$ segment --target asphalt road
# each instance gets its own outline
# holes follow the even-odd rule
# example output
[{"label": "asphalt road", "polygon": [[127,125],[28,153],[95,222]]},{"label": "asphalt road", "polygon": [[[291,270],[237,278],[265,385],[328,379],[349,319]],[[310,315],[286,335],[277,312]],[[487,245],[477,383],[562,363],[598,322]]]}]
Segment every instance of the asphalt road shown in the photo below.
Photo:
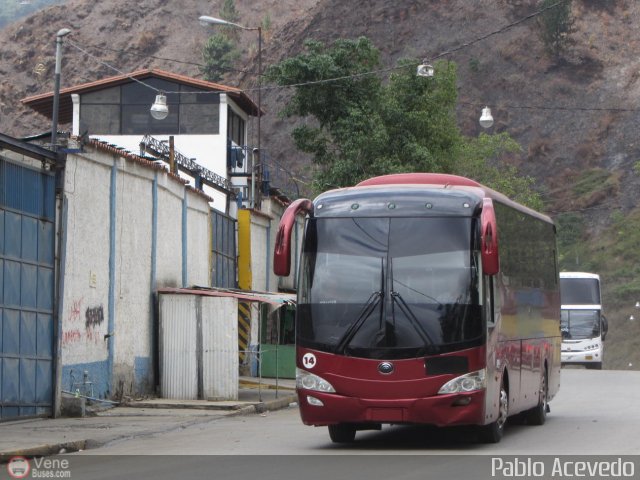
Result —
[{"label": "asphalt road", "polygon": [[[450,478],[460,479],[504,478],[491,470],[496,457],[547,462],[544,478],[550,478],[550,462],[557,458],[574,461],[572,456],[580,455],[582,459],[598,459],[614,461],[622,456],[640,455],[640,371],[590,371],[578,369],[564,369],[560,392],[551,403],[551,411],[545,426],[508,425],[502,442],[494,445],[479,444],[468,429],[436,429],[407,426],[384,427],[382,431],[358,432],[355,444],[335,445],[330,442],[326,428],[307,427],[302,424],[296,406],[260,415],[220,418],[180,430],[152,436],[127,440],[71,456],[74,466],[73,478],[147,478],[157,480],[161,478],[220,478],[226,480],[237,478],[280,479],[344,478],[373,480],[379,478],[409,479]],[[621,457],[635,462],[634,478],[640,478],[640,457]],[[162,457],[143,457],[137,455],[162,455]]]},{"label": "asphalt road", "polygon": [[640,455],[640,371],[595,371],[579,369],[563,369],[560,392],[550,404],[551,411],[544,426],[508,425],[502,442],[494,445],[478,444],[469,429],[436,429],[408,426],[385,426],[382,431],[359,432],[353,445],[337,445],[330,442],[326,428],[303,426],[296,406],[260,415],[224,418],[161,435],[124,441],[89,452],[93,454],[234,455],[247,455],[394,454],[427,454],[584,455],[598,454],[613,455]]}]

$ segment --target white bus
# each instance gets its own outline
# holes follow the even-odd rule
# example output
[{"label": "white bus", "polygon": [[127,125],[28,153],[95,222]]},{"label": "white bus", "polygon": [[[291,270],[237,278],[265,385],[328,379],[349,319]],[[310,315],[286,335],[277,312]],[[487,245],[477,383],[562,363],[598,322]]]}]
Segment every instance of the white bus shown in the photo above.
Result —
[{"label": "white bus", "polygon": [[561,313],[561,326],[562,336],[561,359],[562,365],[582,365],[589,369],[602,369],[604,354],[604,342],[608,327],[606,318],[602,314],[600,283],[600,278],[598,274],[579,272],[560,272]]}]

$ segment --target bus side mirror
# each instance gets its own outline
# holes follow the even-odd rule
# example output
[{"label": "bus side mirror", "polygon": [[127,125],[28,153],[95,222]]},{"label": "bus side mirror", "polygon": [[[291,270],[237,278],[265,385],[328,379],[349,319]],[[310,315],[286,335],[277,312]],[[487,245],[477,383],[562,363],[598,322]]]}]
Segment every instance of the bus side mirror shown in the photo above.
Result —
[{"label": "bus side mirror", "polygon": [[274,253],[274,258],[273,269],[275,274],[279,276],[287,276],[290,274],[291,262],[291,233],[298,213],[313,214],[313,203],[307,199],[298,199],[290,204],[285,211],[280,221],[276,238]]},{"label": "bus side mirror", "polygon": [[499,271],[498,235],[496,218],[492,200],[486,197],[483,201],[483,206],[481,214],[481,252],[483,271],[484,275],[496,275]]}]

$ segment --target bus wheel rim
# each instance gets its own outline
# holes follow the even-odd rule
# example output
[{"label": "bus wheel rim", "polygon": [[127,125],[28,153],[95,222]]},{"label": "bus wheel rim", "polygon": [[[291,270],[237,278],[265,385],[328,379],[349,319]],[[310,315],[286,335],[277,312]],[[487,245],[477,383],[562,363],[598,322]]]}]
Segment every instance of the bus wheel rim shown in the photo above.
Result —
[{"label": "bus wheel rim", "polygon": [[497,421],[497,426],[501,429],[503,428],[506,422],[508,414],[508,397],[506,392],[503,387],[500,391],[499,408],[499,415]]}]

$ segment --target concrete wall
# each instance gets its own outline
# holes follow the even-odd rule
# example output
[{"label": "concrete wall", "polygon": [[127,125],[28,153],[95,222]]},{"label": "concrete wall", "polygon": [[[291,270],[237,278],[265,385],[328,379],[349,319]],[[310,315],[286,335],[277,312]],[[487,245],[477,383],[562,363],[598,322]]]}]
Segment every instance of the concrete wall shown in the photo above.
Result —
[{"label": "concrete wall", "polygon": [[172,287],[196,285],[209,286],[209,205],[206,197],[188,188],[176,178],[146,162],[137,160],[134,156],[86,145],[85,152],[69,154],[65,174],[63,221],[63,283],[60,336],[62,373],[60,380],[63,390],[76,389],[102,397],[108,397],[153,392],[153,372],[156,335],[153,295],[156,287]]}]

